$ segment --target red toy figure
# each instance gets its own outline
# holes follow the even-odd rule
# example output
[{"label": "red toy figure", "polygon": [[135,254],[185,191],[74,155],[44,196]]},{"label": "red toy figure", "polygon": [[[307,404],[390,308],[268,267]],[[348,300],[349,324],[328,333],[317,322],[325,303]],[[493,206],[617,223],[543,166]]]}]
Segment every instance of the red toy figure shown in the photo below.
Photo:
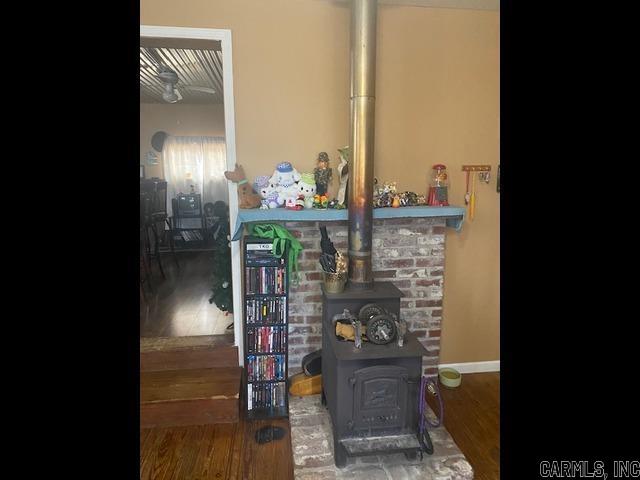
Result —
[{"label": "red toy figure", "polygon": [[435,164],[433,168],[431,180],[429,188],[427,203],[430,206],[448,206],[448,175],[446,171],[446,166],[442,164]]}]

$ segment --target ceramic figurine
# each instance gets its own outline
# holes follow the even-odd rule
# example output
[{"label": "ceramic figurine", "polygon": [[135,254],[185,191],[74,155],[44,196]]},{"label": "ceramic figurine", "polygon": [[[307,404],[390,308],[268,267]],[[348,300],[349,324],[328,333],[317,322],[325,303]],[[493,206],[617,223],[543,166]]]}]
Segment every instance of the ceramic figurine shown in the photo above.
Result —
[{"label": "ceramic figurine", "polygon": [[328,198],[326,195],[322,195],[316,194],[313,199],[313,208],[320,209],[327,209],[328,207],[328,202],[329,204]]},{"label": "ceramic figurine", "polygon": [[256,177],[254,184],[254,189],[261,195],[262,199],[261,205],[261,209],[277,208],[278,206],[277,202],[278,194],[276,191],[275,185],[271,184],[269,180],[271,178],[267,175],[266,175]]},{"label": "ceramic figurine", "polygon": [[285,202],[285,207],[286,209],[295,210],[300,210],[304,208],[304,197],[303,195],[299,195],[296,197],[288,197]]},{"label": "ceramic figurine", "polygon": [[328,202],[327,208],[332,209],[344,209],[347,207],[343,204],[339,203],[338,199],[336,198],[335,198]]},{"label": "ceramic figurine", "polygon": [[332,170],[329,165],[329,158],[327,152],[320,152],[318,156],[317,162],[317,166],[314,170],[314,176],[318,194],[323,195],[327,193],[329,184],[331,183],[332,177]]},{"label": "ceramic figurine", "polygon": [[237,164],[234,171],[225,171],[224,174],[227,179],[238,184],[238,194],[239,208],[247,209],[254,208],[261,206],[262,197],[256,193],[246,178],[242,166]]},{"label": "ceramic figurine", "polygon": [[282,162],[277,165],[276,169],[270,179],[270,183],[274,185],[278,194],[277,201],[278,206],[282,206],[286,204],[287,200],[291,200],[295,204],[298,194],[298,190],[297,183],[301,177],[297,170],[292,166],[290,162]]},{"label": "ceramic figurine", "polygon": [[404,207],[405,206],[414,206],[418,205],[418,196],[415,192],[407,191],[399,194],[400,201],[400,205]]},{"label": "ceramic figurine", "polygon": [[392,194],[392,195],[396,194],[397,190],[397,183],[395,182],[385,182],[383,186],[383,191],[386,193]]},{"label": "ceramic figurine", "polygon": [[379,186],[379,182],[375,179],[374,185],[376,185],[374,192],[374,207],[377,208],[393,207],[394,199],[398,199],[398,206],[400,206],[400,199],[397,193],[396,182],[385,182],[382,187]]},{"label": "ceramic figurine", "polygon": [[299,194],[302,194],[304,198],[304,208],[312,208],[314,201],[314,196],[316,193],[316,187],[315,178],[313,174],[309,173],[303,173],[298,183],[298,188]]},{"label": "ceramic figurine", "polygon": [[350,153],[349,150],[349,146],[346,146],[338,150],[340,157],[340,162],[338,166],[338,172],[340,176],[339,180],[340,182],[337,198],[339,204],[344,205],[346,199],[348,184],[348,169],[349,157]]}]

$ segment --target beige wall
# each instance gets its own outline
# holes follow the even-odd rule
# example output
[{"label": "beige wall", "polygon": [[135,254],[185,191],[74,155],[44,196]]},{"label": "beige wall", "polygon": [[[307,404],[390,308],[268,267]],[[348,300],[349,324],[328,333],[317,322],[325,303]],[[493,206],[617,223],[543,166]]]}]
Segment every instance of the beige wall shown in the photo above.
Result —
[{"label": "beige wall", "polygon": [[164,131],[175,136],[225,136],[224,119],[224,110],[223,105],[153,104],[140,103],[140,158],[141,164],[145,165],[145,176],[163,178],[162,153],[158,154],[159,160],[158,165],[152,166],[146,164],[145,155],[147,151],[153,150],[151,143],[151,136],[158,131]]},{"label": "beige wall", "polygon": [[[347,3],[319,0],[192,0],[188,7],[169,0],[141,0],[141,24],[222,28],[232,30],[237,152],[237,162],[243,164],[250,179],[260,174],[270,174],[278,161],[290,161],[301,171],[312,171],[318,151],[327,151],[335,168],[338,159],[336,149],[348,143],[349,125],[349,11]],[[460,169],[464,163],[486,163],[496,167],[499,162],[499,12],[379,5],[378,32],[375,174],[382,181],[397,181],[399,189],[426,193],[427,177],[431,165],[440,161],[448,166],[452,183],[450,195],[453,204],[463,204],[464,177]],[[478,185],[477,210],[474,223],[467,222],[460,234],[448,231],[447,248],[441,363],[499,360],[499,196],[495,190],[495,174],[490,185]]]}]

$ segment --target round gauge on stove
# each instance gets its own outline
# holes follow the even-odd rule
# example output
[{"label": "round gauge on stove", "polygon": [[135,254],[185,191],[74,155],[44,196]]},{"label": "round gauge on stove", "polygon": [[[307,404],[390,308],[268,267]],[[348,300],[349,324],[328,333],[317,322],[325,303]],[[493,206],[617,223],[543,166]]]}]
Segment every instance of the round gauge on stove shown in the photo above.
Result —
[{"label": "round gauge on stove", "polygon": [[366,335],[369,341],[375,344],[381,345],[390,343],[396,338],[397,328],[394,320],[390,315],[384,314],[377,315],[369,319],[366,328]]},{"label": "round gauge on stove", "polygon": [[370,303],[365,305],[359,310],[358,317],[360,321],[364,324],[370,319],[376,316],[387,314],[387,311],[383,307],[379,305],[374,303]]}]

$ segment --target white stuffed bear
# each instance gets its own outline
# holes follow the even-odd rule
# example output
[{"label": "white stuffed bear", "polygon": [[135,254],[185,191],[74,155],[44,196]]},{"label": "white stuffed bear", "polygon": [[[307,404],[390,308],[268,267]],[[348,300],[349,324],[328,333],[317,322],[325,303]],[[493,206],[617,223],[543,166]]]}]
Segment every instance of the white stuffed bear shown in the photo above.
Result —
[{"label": "white stuffed bear", "polygon": [[316,184],[314,174],[310,173],[303,173],[300,180],[297,185],[298,185],[298,192],[304,196],[304,204],[305,208],[313,208],[314,195],[316,194]]},{"label": "white stuffed bear", "polygon": [[281,162],[277,167],[269,181],[272,184],[276,186],[276,190],[278,194],[277,201],[278,206],[283,206],[287,200],[295,202],[299,192],[297,184],[301,177],[295,168],[293,168],[290,162]]},{"label": "white stuffed bear", "polygon": [[261,205],[261,209],[278,208],[277,200],[278,196],[275,185],[269,182],[270,177],[266,175],[257,177],[254,182],[254,187],[255,191],[259,193],[262,197]]}]

